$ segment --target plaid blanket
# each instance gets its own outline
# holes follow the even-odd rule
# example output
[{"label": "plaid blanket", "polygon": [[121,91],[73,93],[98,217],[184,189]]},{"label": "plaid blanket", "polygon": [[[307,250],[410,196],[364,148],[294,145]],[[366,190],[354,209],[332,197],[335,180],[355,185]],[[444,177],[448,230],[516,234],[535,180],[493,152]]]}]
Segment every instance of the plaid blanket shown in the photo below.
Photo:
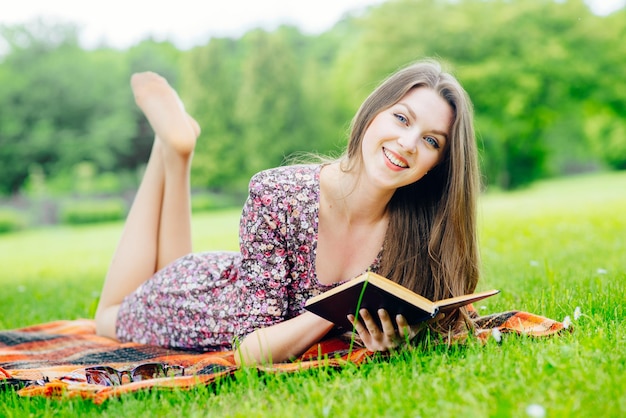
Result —
[{"label": "plaid blanket", "polygon": [[[101,403],[112,397],[152,388],[173,389],[188,389],[203,385],[208,385],[223,377],[232,375],[237,369],[232,351],[214,352],[191,352],[133,343],[122,343],[95,335],[95,324],[93,320],[80,319],[65,321],[56,321],[9,331],[0,331],[0,389],[11,390],[15,388],[20,396],[76,397],[91,399],[96,403]],[[296,361],[257,367],[260,372],[292,372],[318,367],[340,367],[347,363],[361,364],[371,358],[372,353],[363,347],[353,346],[346,338],[331,338],[314,345]],[[518,310],[474,318],[474,333],[479,340],[485,341],[497,334],[509,333],[524,334],[537,337],[557,334],[566,328],[562,323]],[[86,382],[85,367],[105,364],[119,370],[128,370],[142,363],[157,362],[169,365],[179,365],[185,368],[185,376],[164,377],[128,383],[115,386],[103,386]],[[468,335],[456,335],[454,340],[464,340]]]}]

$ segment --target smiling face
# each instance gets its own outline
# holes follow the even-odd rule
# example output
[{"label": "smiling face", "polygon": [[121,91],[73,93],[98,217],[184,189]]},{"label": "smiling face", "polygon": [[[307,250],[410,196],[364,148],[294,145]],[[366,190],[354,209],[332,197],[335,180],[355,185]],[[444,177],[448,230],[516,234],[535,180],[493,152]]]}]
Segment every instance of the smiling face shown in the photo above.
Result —
[{"label": "smiling face", "polygon": [[417,87],[412,89],[396,103],[377,114],[367,128],[363,137],[361,149],[364,173],[370,183],[391,190],[414,183],[420,179],[443,159],[450,134],[450,129],[453,119],[453,111],[449,104],[432,89],[425,87]]}]

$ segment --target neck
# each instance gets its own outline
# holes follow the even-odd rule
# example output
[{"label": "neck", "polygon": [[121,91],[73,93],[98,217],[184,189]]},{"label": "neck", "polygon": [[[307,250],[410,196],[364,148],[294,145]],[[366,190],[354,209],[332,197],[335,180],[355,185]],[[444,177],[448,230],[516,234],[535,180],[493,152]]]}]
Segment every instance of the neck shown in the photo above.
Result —
[{"label": "neck", "polygon": [[329,184],[330,186],[329,203],[345,221],[351,224],[372,224],[377,223],[387,217],[387,205],[393,194],[387,191],[383,192],[368,185],[361,181],[357,173],[342,171],[337,163],[332,171]]}]

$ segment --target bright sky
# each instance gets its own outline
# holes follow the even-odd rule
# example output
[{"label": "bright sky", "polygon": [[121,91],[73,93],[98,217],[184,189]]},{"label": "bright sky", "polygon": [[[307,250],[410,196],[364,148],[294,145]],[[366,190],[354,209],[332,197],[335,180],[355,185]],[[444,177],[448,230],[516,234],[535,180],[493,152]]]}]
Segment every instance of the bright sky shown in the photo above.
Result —
[{"label": "bright sky", "polygon": [[73,23],[80,26],[84,47],[97,46],[103,39],[110,46],[125,48],[151,35],[158,40],[168,39],[183,48],[205,42],[212,36],[239,36],[252,28],[260,27],[272,29],[283,23],[292,23],[308,33],[319,33],[330,28],[347,11],[357,10],[368,5],[379,3],[383,0],[319,0],[311,1],[289,0],[179,0],[168,1],[147,0],[18,0],[2,6],[0,13],[0,24],[17,24],[39,17]]},{"label": "bright sky", "polygon": [[[320,33],[332,27],[346,12],[359,10],[369,5],[381,3],[385,0],[231,0],[174,0],[170,3],[156,0],[24,0],[10,1],[6,0],[0,11],[0,24],[20,24],[39,17],[52,20],[77,24],[81,30],[83,46],[92,48],[103,42],[112,47],[126,48],[150,36],[158,40],[168,39],[180,47],[185,48],[206,42],[211,36],[240,36],[251,28],[260,27],[271,29],[282,23],[294,24],[307,33]],[[587,0],[597,14],[607,14],[625,5],[626,0]]]}]

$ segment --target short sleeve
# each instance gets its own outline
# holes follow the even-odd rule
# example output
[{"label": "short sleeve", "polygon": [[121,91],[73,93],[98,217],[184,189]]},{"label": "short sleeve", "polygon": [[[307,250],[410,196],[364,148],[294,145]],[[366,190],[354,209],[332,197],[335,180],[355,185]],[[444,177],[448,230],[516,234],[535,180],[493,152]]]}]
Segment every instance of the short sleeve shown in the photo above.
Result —
[{"label": "short sleeve", "polygon": [[242,285],[242,313],[237,329],[237,336],[241,339],[256,329],[266,327],[281,322],[286,318],[289,306],[290,266],[290,253],[286,237],[288,209],[285,205],[285,190],[281,187],[274,171],[257,173],[250,181],[249,195],[243,208],[240,225],[240,249],[242,256],[242,274],[244,278]]}]

